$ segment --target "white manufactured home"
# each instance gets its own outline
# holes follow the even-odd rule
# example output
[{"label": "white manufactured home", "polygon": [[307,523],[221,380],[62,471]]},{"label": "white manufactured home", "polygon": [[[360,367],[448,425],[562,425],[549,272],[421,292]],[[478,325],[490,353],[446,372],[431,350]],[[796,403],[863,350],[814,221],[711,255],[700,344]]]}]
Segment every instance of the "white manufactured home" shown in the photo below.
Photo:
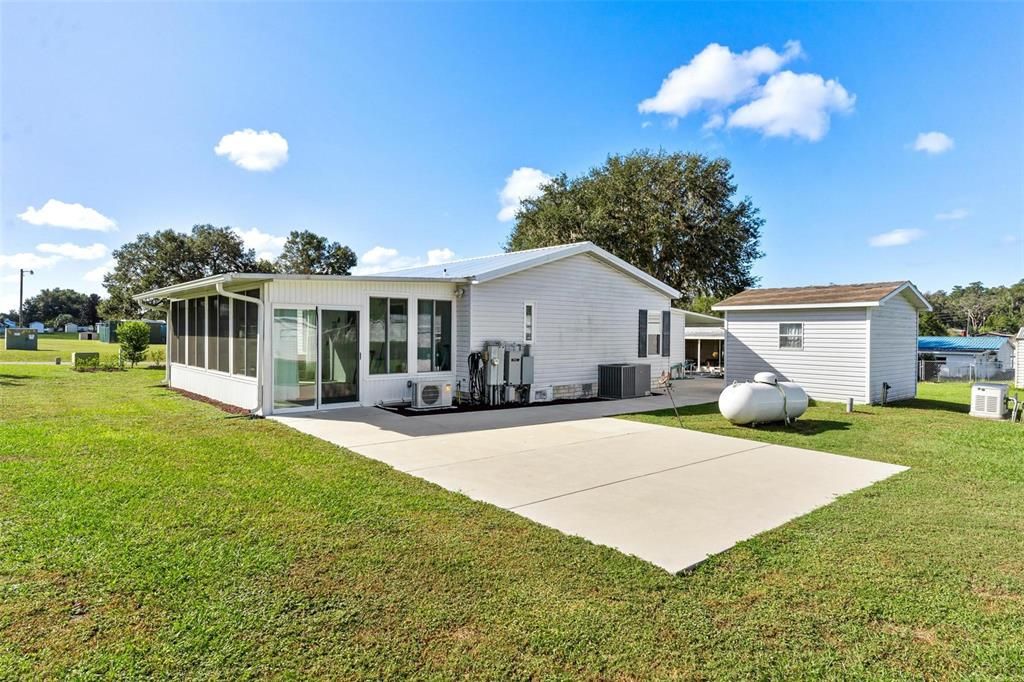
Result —
[{"label": "white manufactured home", "polygon": [[759,372],[769,371],[786,380],[799,383],[813,400],[844,401],[851,398],[857,403],[881,403],[916,397],[918,312],[932,307],[911,282],[902,282],[748,290],[720,302],[713,309],[725,312],[725,383],[749,381]]},{"label": "white manufactured home", "polygon": [[650,366],[651,384],[670,366],[672,342],[671,302],[680,292],[588,242],[467,259],[369,276],[335,276],[226,273],[142,293],[135,300],[167,311],[169,323],[167,347],[169,385],[262,414],[410,402],[418,384],[432,383],[464,395],[471,391],[471,355],[481,352],[490,341],[527,347],[533,375],[529,383],[553,399],[595,396],[600,363],[642,363]]}]

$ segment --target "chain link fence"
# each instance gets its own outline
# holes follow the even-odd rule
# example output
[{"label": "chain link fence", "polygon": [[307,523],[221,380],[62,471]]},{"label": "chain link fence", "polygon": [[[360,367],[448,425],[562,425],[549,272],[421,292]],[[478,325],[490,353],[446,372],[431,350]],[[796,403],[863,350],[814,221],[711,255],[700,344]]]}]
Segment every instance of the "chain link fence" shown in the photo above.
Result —
[{"label": "chain link fence", "polygon": [[918,363],[918,380],[930,382],[964,382],[1012,380],[1014,375],[1013,367],[998,361],[985,361],[953,362],[942,359],[927,360],[921,359]]}]

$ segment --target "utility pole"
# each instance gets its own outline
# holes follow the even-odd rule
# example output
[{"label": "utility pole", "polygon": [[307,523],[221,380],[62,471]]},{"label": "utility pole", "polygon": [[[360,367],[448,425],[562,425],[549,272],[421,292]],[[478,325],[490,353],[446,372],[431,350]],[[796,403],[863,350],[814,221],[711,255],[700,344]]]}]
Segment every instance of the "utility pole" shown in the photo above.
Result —
[{"label": "utility pole", "polygon": [[23,316],[23,293],[24,277],[26,272],[30,275],[34,275],[34,271],[30,270],[20,269],[19,292],[19,313],[18,322],[20,327],[24,328],[25,326]]}]

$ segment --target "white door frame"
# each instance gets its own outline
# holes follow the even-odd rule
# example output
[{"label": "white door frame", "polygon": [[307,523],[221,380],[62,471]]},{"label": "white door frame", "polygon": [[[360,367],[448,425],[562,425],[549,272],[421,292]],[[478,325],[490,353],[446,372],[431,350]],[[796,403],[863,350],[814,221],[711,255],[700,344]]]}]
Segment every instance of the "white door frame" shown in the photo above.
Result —
[{"label": "white door frame", "polygon": [[317,311],[317,306],[313,305],[280,303],[281,304],[272,304],[269,317],[270,335],[268,346],[270,350],[270,409],[272,414],[282,414],[315,411],[319,402],[319,313],[317,313],[316,340],[316,360],[317,366],[316,375],[315,398],[314,405],[308,406],[279,407],[275,405],[274,392],[276,384],[276,373],[274,327],[275,311],[282,310]]},{"label": "white door frame", "polygon": [[[357,305],[329,305],[325,306],[316,306],[317,314],[317,361],[316,384],[316,410],[325,410],[342,409],[361,406],[361,398],[364,387],[363,377],[362,354],[363,320],[362,309]],[[358,336],[356,341],[357,361],[356,381],[357,393],[356,400],[322,405],[322,343],[323,323],[322,319],[324,311],[347,311],[356,313]]]}]

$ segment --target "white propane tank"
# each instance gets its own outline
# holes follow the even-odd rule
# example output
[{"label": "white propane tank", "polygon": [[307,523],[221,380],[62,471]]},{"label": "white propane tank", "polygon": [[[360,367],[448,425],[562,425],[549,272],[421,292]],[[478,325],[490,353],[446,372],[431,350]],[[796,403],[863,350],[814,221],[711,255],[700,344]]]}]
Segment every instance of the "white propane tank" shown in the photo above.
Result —
[{"label": "white propane tank", "polygon": [[791,382],[777,381],[777,377],[768,371],[757,374],[754,382],[734,383],[723,390],[718,401],[720,413],[732,423],[740,425],[772,422],[795,419],[804,414],[808,406],[808,398],[806,393],[798,384]]}]

